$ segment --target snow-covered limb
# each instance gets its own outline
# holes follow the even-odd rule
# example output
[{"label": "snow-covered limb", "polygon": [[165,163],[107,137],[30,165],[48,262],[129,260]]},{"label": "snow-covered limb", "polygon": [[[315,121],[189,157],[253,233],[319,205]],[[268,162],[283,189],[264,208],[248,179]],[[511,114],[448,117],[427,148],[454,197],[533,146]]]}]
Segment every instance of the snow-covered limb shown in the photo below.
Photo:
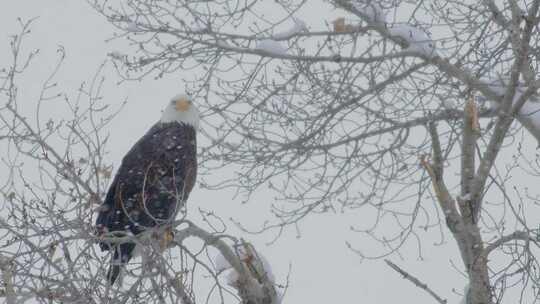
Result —
[{"label": "snow-covered limb", "polygon": [[216,41],[208,40],[201,40],[197,43],[213,48],[218,48],[230,52],[241,54],[250,54],[267,57],[277,58],[287,60],[297,60],[309,62],[341,62],[364,63],[374,63],[396,58],[415,57],[419,57],[418,52],[399,52],[391,54],[367,56],[343,56],[339,54],[331,55],[300,55],[287,53],[287,49],[279,42],[271,39],[263,39],[258,41],[255,47],[251,48],[243,47],[229,44],[224,40],[220,39]]},{"label": "snow-covered limb", "polygon": [[540,101],[534,101],[530,100],[525,103],[520,109],[519,114],[517,118],[529,131],[532,135],[536,137],[540,144]]},{"label": "snow-covered limb", "polygon": [[409,51],[429,58],[433,58],[438,56],[434,43],[425,30],[409,24],[395,24],[390,27],[387,25],[386,12],[377,1],[357,0],[335,0],[336,4],[352,12],[361,17],[373,25],[376,31],[385,37],[389,38],[403,47],[405,52]]},{"label": "snow-covered limb", "polygon": [[259,40],[256,45],[255,49],[263,51],[271,55],[276,55],[281,56],[287,54],[287,50],[281,43],[275,40],[285,40],[292,37],[297,34],[308,31],[307,26],[305,22],[297,18],[292,18],[294,24],[292,27],[285,31],[274,34],[271,39],[267,39]]},{"label": "snow-covered limb", "polygon": [[231,268],[232,267],[225,257],[220,253],[217,253],[213,260],[215,269],[218,273],[226,270]]},{"label": "snow-covered limb", "polygon": [[[266,258],[261,254],[257,252],[251,244],[244,242],[234,246],[234,251],[237,259],[244,265],[251,277],[250,280],[250,284],[257,286],[258,293],[253,295],[260,298],[265,298],[264,291],[274,294],[273,303],[281,303],[281,296],[275,288],[275,278],[272,272],[271,267]],[[215,256],[214,261],[215,267],[218,272],[225,272],[225,277],[228,284],[238,289],[241,294],[242,284],[244,284],[241,276],[237,270],[229,263],[230,259],[228,259],[220,252]]]},{"label": "snow-covered limb", "polygon": [[357,0],[353,1],[353,5],[359,12],[363,14],[366,19],[370,22],[375,23],[386,23],[386,12],[383,7],[379,3],[379,1],[371,0],[366,1],[364,0]]},{"label": "snow-covered limb", "polygon": [[[232,286],[237,289],[239,295],[242,299],[244,303],[251,303],[256,304],[260,303],[271,304],[276,304],[280,303],[280,297],[277,292],[274,285],[273,276],[270,276],[270,268],[267,262],[265,263],[260,257],[251,244],[245,243],[241,243],[238,247],[234,248],[218,237],[204,230],[189,222],[189,226],[176,232],[175,237],[175,241],[181,243],[186,237],[196,237],[201,239],[208,245],[213,247],[219,251],[223,258],[216,258],[218,264],[223,268],[229,265],[234,274],[229,274],[228,279]],[[242,250],[237,248],[243,247]]]},{"label": "snow-covered limb", "polygon": [[286,55],[287,51],[285,47],[278,42],[274,40],[270,39],[264,39],[266,40],[262,40],[257,43],[256,49],[259,50],[275,55]]},{"label": "snow-covered limb", "polygon": [[287,39],[295,35],[303,32],[307,32],[308,30],[306,23],[302,20],[297,18],[293,18],[294,25],[289,29],[285,31],[277,33],[272,36],[273,39],[278,40],[282,40]]},{"label": "snow-covered limb", "polygon": [[[525,96],[528,99],[519,110],[517,118],[520,123],[537,139],[540,145],[540,101],[537,96],[533,95],[529,97]],[[489,99],[489,105],[491,109],[495,111],[500,108],[500,103],[507,90],[509,81],[508,77],[499,77],[495,78],[486,77],[479,79],[483,82],[497,95],[501,98],[497,99]],[[523,83],[518,83],[512,102],[514,105],[521,99],[528,89]]]},{"label": "snow-covered limb", "polygon": [[406,24],[395,24],[387,30],[391,36],[400,38],[407,42],[408,46],[405,50],[417,52],[428,57],[435,57],[437,54],[434,43],[425,31],[414,26]]},{"label": "snow-covered limb", "polygon": [[[235,252],[240,260],[247,264],[249,263],[259,265],[255,268],[258,268],[259,276],[264,276],[273,283],[275,283],[275,278],[270,265],[267,259],[263,255],[258,252],[256,252],[252,245],[247,243],[243,243],[234,247]],[[230,269],[233,271],[232,267],[225,257],[220,253],[218,253],[214,260],[215,267],[218,272],[224,271]],[[229,284],[234,284],[234,280],[233,282],[228,281]]]}]

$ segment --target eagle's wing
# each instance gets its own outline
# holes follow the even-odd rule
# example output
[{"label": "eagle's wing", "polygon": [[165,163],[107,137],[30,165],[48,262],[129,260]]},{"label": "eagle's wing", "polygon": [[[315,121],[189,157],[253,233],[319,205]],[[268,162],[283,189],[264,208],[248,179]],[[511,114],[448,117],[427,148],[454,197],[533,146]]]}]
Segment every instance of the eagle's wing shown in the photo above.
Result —
[{"label": "eagle's wing", "polygon": [[187,199],[195,183],[197,171],[195,131],[191,128],[174,123],[167,126],[156,125],[143,137],[136,143],[123,159],[120,167],[110,187],[95,224],[106,228],[110,231],[123,231],[130,230],[137,235],[143,227],[152,227],[170,218],[178,208],[180,203]]}]

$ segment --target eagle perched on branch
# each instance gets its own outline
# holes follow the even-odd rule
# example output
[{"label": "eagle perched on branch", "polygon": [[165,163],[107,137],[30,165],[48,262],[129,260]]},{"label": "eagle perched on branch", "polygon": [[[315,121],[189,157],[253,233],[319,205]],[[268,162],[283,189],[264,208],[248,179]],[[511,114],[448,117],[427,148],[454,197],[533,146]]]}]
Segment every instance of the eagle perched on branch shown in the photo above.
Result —
[{"label": "eagle perched on branch", "polygon": [[137,235],[147,231],[164,231],[166,235],[159,240],[170,240],[172,236],[171,228],[165,229],[153,229],[165,226],[175,220],[176,215],[184,206],[195,183],[197,171],[196,148],[196,134],[199,123],[199,114],[197,109],[192,103],[191,98],[183,93],[172,98],[163,111],[161,118],[131,149],[124,157],[109,189],[104,202],[98,209],[99,213],[96,222],[97,235],[102,238],[99,244],[103,251],[113,251],[113,256],[107,277],[111,285],[115,282],[120,272],[121,266],[129,262],[133,255],[136,243],[130,242],[116,242],[104,237],[113,236]]}]

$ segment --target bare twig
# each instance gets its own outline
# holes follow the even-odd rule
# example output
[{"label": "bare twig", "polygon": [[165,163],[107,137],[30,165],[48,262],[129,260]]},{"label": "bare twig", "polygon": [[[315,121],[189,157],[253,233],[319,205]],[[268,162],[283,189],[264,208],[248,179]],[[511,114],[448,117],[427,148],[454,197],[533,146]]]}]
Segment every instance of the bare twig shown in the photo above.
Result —
[{"label": "bare twig", "polygon": [[403,278],[409,281],[415,285],[416,286],[422,289],[432,296],[432,297],[436,299],[438,303],[445,304],[447,303],[447,300],[441,297],[435,293],[432,289],[428,287],[428,285],[422,282],[414,276],[409,273],[398,266],[389,260],[385,259],[386,264],[392,268],[394,270],[403,276]]}]

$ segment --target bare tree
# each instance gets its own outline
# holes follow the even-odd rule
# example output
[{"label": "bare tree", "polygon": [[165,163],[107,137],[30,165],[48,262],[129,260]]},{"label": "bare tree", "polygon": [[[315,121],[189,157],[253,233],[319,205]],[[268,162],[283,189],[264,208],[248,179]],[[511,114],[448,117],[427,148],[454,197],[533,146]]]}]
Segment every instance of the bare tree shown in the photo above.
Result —
[{"label": "bare tree", "polygon": [[[510,184],[512,175],[537,178],[540,171],[535,150],[540,134],[538,87],[539,1],[469,1],[339,0],[317,1],[287,0],[265,1],[152,1],[132,0],[116,7],[107,1],[89,0],[93,7],[118,29],[117,38],[125,39],[134,47],[131,55],[112,53],[120,74],[128,80],[194,70],[187,86],[203,105],[205,118],[204,132],[210,143],[201,151],[205,168],[240,168],[238,175],[227,181],[205,181],[207,188],[236,187],[248,196],[261,187],[274,190],[278,198],[272,208],[275,218],[272,224],[261,227],[261,231],[276,229],[280,234],[312,214],[363,209],[376,215],[372,222],[353,227],[362,236],[380,242],[379,252],[368,252],[359,241],[349,244],[362,258],[380,258],[398,252],[405,243],[415,242],[422,246],[417,229],[446,231],[458,246],[469,285],[466,303],[537,303],[540,285],[538,266],[538,190]],[[445,301],[414,276],[409,276],[412,282],[435,295],[434,299],[441,303]],[[391,266],[403,274],[407,271],[390,262]],[[313,16],[308,24],[301,20]]]},{"label": "bare tree", "polygon": [[[202,303],[208,302],[277,303],[280,299],[269,266],[250,244],[227,234],[217,225],[200,225],[185,216],[172,224],[175,234],[173,246],[162,253],[151,238],[146,239],[127,234],[120,236],[105,235],[97,238],[94,227],[95,210],[101,203],[112,172],[112,164],[107,163],[108,126],[120,109],[113,109],[104,102],[103,91],[105,62],[90,81],[81,85],[75,97],[67,96],[56,82],[57,73],[62,68],[65,52],[63,48],[58,48],[58,59],[48,78],[43,81],[40,93],[36,100],[21,100],[20,93],[26,87],[19,79],[32,71],[32,63],[38,56],[38,50],[29,51],[23,46],[30,33],[31,23],[20,20],[21,32],[13,36],[10,42],[11,58],[0,71],[0,138],[3,179],[0,188],[3,200],[0,204],[0,296],[7,304],[18,303]],[[141,258],[127,266],[123,284],[111,286],[107,283],[105,272],[111,256],[97,250],[97,242],[108,240],[142,243]],[[207,223],[216,222],[210,215],[203,214]]]}]

